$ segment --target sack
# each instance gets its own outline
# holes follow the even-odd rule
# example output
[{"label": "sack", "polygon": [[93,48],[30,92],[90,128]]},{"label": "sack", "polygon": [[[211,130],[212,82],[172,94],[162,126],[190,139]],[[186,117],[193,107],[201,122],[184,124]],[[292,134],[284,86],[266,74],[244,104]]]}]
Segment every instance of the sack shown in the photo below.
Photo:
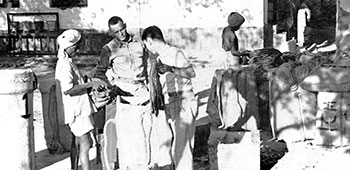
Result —
[{"label": "sack", "polygon": [[346,92],[350,91],[350,71],[349,67],[343,66],[334,66],[331,65],[327,66],[319,66],[312,69],[310,73],[303,81],[300,85],[303,89],[311,91],[315,91],[330,92],[328,91],[337,92]]},{"label": "sack", "polygon": [[160,83],[159,76],[156,68],[158,60],[157,59],[155,55],[151,54],[150,55],[150,72],[149,76],[150,98],[152,113],[158,116],[159,112],[159,110],[163,110],[165,106],[164,97],[162,91],[162,87]]},{"label": "sack", "polygon": [[207,112],[213,124],[220,126],[216,128],[219,128],[236,131],[245,130],[253,130],[259,128],[258,107],[258,102],[257,89],[255,80],[256,80],[253,69],[249,67],[243,67],[236,69],[218,70],[215,72],[207,105]]},{"label": "sack", "polygon": [[279,67],[274,70],[273,77],[272,77],[274,82],[276,86],[275,87],[276,89],[274,90],[284,91],[288,91],[290,90],[292,86],[296,84],[292,74],[292,66],[288,63],[284,63]]}]

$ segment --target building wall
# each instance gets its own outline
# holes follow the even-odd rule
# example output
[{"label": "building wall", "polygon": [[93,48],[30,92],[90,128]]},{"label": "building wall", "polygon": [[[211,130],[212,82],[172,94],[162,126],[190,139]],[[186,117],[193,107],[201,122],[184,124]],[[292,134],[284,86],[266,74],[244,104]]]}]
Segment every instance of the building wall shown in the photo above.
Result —
[{"label": "building wall", "polygon": [[338,11],[337,32],[337,42],[339,55],[342,55],[343,50],[344,51],[348,51],[350,48],[350,40],[349,42],[350,36],[350,1],[346,0],[338,0],[339,4]]},{"label": "building wall", "polygon": [[258,27],[263,25],[263,5],[261,0],[246,0],[243,2],[239,0],[117,0],[88,0],[88,6],[80,8],[59,9],[49,7],[49,0],[20,0],[20,8],[11,8],[9,4],[7,8],[1,8],[0,17],[0,29],[6,29],[6,13],[11,12],[47,12],[52,11],[59,12],[60,18],[60,23],[63,28],[96,29],[100,31],[105,31],[107,26],[106,24],[109,18],[114,15],[120,16],[126,20],[129,26],[134,28],[145,27],[151,25],[157,25],[163,28],[216,27],[221,27],[226,26],[226,18],[229,13],[233,11],[239,12],[245,16],[247,21],[243,26],[254,26]]},{"label": "building wall", "polygon": [[350,1],[346,0],[339,0],[338,17],[338,24],[337,29],[338,31],[338,35],[349,32],[350,30]]},{"label": "building wall", "polygon": [[86,30],[91,30],[103,33],[107,31],[107,22],[110,17],[114,15],[122,17],[128,25],[128,29],[137,34],[140,32],[140,28],[144,28],[151,25],[158,25],[164,32],[168,41],[176,45],[187,48],[191,51],[196,51],[197,55],[209,58],[222,55],[221,46],[221,32],[223,27],[227,26],[227,16],[234,11],[241,13],[246,19],[246,21],[238,32],[238,36],[240,39],[241,49],[251,49],[262,48],[263,8],[263,0],[247,0],[243,1],[239,0],[117,0],[88,0],[88,6],[80,8],[70,8],[66,9],[50,8],[49,0],[20,0],[20,8],[12,8],[10,3],[8,7],[0,9],[0,30],[7,30],[6,14],[9,12],[59,12],[60,29],[72,28]]}]

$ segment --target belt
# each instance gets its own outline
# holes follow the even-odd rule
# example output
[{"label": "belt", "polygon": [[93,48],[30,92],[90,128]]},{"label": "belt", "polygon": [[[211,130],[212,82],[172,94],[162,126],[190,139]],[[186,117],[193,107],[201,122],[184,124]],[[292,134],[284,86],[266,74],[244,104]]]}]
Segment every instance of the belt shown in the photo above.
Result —
[{"label": "belt", "polygon": [[169,92],[167,93],[169,97],[173,97],[182,96],[189,93],[193,93],[193,92],[192,88],[191,90],[182,91],[174,92]]},{"label": "belt", "polygon": [[128,78],[125,78],[119,77],[115,80],[118,82],[118,81],[121,82],[133,84],[141,84],[144,82],[142,81],[136,80]]},{"label": "belt", "polygon": [[[120,103],[127,104],[132,104],[130,102],[126,100],[121,97],[120,99]],[[150,100],[148,100],[140,104],[141,106],[145,106],[150,103]]]}]

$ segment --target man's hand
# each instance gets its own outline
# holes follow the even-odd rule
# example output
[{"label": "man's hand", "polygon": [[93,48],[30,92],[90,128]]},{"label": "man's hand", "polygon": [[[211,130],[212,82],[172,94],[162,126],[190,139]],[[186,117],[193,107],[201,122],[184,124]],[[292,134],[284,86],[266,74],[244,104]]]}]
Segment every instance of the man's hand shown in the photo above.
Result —
[{"label": "man's hand", "polygon": [[160,62],[158,62],[156,68],[158,73],[163,74],[167,72],[174,72],[174,69],[176,69],[172,66],[167,65]]},{"label": "man's hand", "polygon": [[90,78],[88,81],[90,87],[94,88],[92,89],[97,89],[101,87],[105,87],[104,88],[108,87],[107,83],[101,79],[97,78]]},{"label": "man's hand", "polygon": [[146,80],[147,75],[147,71],[144,69],[141,73],[136,76],[136,78],[138,81],[142,81]]}]

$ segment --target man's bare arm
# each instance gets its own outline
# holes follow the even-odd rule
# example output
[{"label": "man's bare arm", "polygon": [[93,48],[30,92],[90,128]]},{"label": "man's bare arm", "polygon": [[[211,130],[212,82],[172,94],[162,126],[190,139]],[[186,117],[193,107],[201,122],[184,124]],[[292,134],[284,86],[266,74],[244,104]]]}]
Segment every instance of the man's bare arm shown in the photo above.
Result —
[{"label": "man's bare arm", "polygon": [[190,78],[194,78],[196,75],[194,70],[192,66],[188,66],[188,67],[181,68],[175,67],[174,66],[172,72],[181,76],[189,79]]},{"label": "man's bare arm", "polygon": [[93,78],[89,80],[89,82],[83,84],[77,85],[75,85],[70,89],[64,92],[65,95],[76,96],[76,95],[80,95],[86,93],[86,90],[89,88],[107,87],[107,83],[102,80],[98,78]]}]

